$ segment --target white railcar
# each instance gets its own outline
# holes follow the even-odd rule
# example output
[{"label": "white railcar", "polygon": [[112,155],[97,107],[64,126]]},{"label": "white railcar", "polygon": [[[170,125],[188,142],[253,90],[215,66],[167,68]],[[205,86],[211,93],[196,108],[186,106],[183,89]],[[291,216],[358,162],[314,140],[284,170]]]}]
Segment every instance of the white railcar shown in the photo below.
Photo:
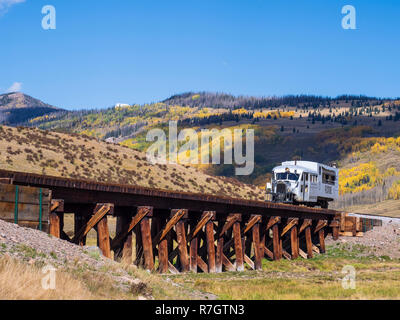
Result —
[{"label": "white railcar", "polygon": [[298,204],[302,204],[312,207],[319,206],[322,208],[328,208],[330,202],[337,200],[339,196],[339,170],[334,166],[329,166],[315,162],[303,161],[292,161],[288,162],[283,162],[282,165],[273,169],[272,183],[267,183],[266,189],[269,196],[269,200],[275,202]]}]

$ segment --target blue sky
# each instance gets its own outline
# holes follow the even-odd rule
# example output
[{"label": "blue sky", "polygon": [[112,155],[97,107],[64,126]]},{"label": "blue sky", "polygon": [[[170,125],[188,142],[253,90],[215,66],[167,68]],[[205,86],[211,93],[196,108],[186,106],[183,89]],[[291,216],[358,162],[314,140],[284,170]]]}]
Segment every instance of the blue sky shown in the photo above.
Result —
[{"label": "blue sky", "polygon": [[[293,94],[313,94],[335,96],[341,94],[361,94],[386,97],[400,97],[400,0],[352,0],[344,1],[328,0],[195,0],[144,0],[84,0],[0,0],[0,93],[13,87],[53,105],[69,109],[106,107],[119,103],[144,103],[162,100],[174,94],[189,91],[208,91],[261,96]],[[344,30],[341,25],[343,5],[353,5],[357,11],[357,30]],[[42,7],[49,4],[56,8],[57,30],[42,30]]]}]

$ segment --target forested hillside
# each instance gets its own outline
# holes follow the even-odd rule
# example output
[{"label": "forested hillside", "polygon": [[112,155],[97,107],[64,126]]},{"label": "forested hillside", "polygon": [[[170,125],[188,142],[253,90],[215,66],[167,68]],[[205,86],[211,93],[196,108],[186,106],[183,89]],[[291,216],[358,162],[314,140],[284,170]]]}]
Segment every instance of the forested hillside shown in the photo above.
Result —
[{"label": "forested hillside", "polygon": [[[249,176],[238,177],[242,182],[263,187],[268,179],[272,168],[285,160],[300,159],[326,163],[337,162],[341,169],[341,200],[336,205],[341,206],[399,198],[397,178],[400,168],[399,142],[400,128],[400,100],[381,99],[359,96],[342,96],[334,98],[311,96],[261,97],[240,97],[224,94],[202,92],[177,95],[162,102],[152,104],[119,106],[103,110],[57,111],[30,119],[21,125],[64,133],[72,133],[113,143],[144,152],[152,143],[145,140],[149,129],[162,128],[168,137],[168,123],[172,120],[178,121],[179,130],[190,128],[198,132],[204,129],[244,129],[253,129],[255,133],[255,161],[254,172]],[[235,164],[229,165],[194,165],[198,170],[214,176],[235,177]]]}]

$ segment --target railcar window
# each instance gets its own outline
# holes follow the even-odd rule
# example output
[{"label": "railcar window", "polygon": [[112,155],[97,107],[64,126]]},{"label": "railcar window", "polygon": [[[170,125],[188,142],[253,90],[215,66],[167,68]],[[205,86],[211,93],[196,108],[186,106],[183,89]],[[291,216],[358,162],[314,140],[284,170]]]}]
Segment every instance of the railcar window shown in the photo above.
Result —
[{"label": "railcar window", "polygon": [[298,175],[300,174],[288,173],[284,172],[286,173],[278,173],[276,174],[277,178],[277,180],[283,180],[298,181],[300,176]]},{"label": "railcar window", "polygon": [[303,172],[301,181],[308,181],[308,173],[304,173]]},{"label": "railcar window", "polygon": [[331,175],[325,174],[323,177],[323,183],[325,184],[329,184],[334,185],[336,180],[336,177]]}]

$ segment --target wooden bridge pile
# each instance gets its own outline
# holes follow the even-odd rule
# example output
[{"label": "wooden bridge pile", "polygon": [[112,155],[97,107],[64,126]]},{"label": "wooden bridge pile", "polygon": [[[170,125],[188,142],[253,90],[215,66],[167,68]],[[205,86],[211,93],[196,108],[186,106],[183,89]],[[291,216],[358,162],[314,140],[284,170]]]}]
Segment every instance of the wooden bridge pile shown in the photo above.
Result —
[{"label": "wooden bridge pile", "polygon": [[351,216],[347,213],[340,213],[340,231],[338,235],[348,237],[363,237],[366,232],[371,231],[374,227],[378,227],[382,226],[382,220],[366,218],[363,218],[355,216]]},{"label": "wooden bridge pile", "polygon": [[150,207],[138,207],[134,214],[117,215],[117,227],[115,239],[110,239],[108,224],[108,215],[117,213],[113,204],[96,204],[92,215],[75,215],[75,235],[71,240],[63,231],[63,200],[53,200],[50,215],[50,234],[84,246],[87,234],[92,228],[96,229],[98,236],[98,244],[104,256],[111,258],[114,250],[114,259],[132,262],[132,237],[135,237],[135,264],[150,270],[157,270],[162,273],[194,272],[200,271],[205,272],[244,271],[246,266],[254,270],[261,270],[263,257],[269,260],[312,258],[315,253],[325,253],[325,237],[331,232],[337,240],[339,229],[339,222],[335,221],[292,218],[285,218],[278,216],[249,215],[238,213],[220,215],[213,211],[206,211],[199,215],[186,209],[161,210]]}]

